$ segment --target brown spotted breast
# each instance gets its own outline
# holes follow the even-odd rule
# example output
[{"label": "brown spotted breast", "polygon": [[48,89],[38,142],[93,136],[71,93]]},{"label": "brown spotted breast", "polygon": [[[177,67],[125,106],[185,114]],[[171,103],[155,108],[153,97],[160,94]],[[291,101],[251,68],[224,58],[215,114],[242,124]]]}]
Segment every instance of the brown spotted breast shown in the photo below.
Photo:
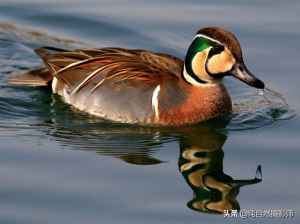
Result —
[{"label": "brown spotted breast", "polygon": [[[165,101],[162,97],[159,99],[160,103],[158,107],[156,123],[163,124],[172,124],[195,123],[210,120],[221,117],[229,113],[232,109],[232,104],[231,99],[223,83],[219,85],[216,85],[207,87],[191,86],[187,89],[185,93],[181,93],[183,97],[176,103],[169,102],[170,105],[174,105],[168,109],[161,105],[165,105],[164,101]],[[160,96],[164,95],[162,92]]]}]

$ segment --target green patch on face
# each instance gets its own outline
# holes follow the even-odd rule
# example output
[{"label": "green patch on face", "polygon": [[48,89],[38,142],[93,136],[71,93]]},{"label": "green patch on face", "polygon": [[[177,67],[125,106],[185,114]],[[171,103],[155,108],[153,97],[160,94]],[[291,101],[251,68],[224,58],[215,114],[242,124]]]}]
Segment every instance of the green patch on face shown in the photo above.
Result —
[{"label": "green patch on face", "polygon": [[[201,82],[199,79],[194,73],[192,69],[192,61],[196,54],[210,47],[220,45],[219,43],[207,38],[206,38],[202,36],[198,36],[200,37],[196,37],[190,46],[187,53],[185,60],[185,65],[187,73],[195,80],[199,82],[199,81]],[[202,81],[204,83],[206,82]]]}]

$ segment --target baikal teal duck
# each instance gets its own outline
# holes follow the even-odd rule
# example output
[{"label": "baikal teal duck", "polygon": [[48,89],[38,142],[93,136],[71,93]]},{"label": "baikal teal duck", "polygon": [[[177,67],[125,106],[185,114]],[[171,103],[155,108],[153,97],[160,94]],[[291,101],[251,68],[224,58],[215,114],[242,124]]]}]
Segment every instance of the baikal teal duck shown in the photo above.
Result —
[{"label": "baikal teal duck", "polygon": [[209,27],[198,30],[188,50],[184,61],[172,55],[141,50],[117,48],[83,49],[71,51],[50,47],[44,47],[34,50],[42,59],[45,66],[14,77],[9,79],[9,83],[33,86],[39,86],[52,85],[53,92],[61,95],[63,99],[74,107],[84,112],[118,122],[144,124],[174,125],[196,123],[219,118],[229,113],[232,109],[231,99],[223,83],[223,78],[230,75],[260,90],[264,90],[264,83],[254,76],[246,67],[243,61],[241,48],[235,36],[226,30],[216,27]]}]

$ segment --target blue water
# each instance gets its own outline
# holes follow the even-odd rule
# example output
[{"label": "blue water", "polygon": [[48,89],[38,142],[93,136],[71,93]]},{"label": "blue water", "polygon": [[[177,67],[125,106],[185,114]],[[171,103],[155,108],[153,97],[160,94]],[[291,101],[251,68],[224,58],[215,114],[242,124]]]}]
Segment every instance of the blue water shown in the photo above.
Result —
[{"label": "blue water", "polygon": [[[300,135],[299,105],[300,85],[299,73],[300,3],[296,1],[255,1],[247,2],[225,1],[149,1],[145,3],[133,0],[125,1],[101,1],[91,0],[80,2],[67,0],[53,1],[21,1],[1,0],[0,6],[0,224],[97,223],[251,223],[299,223],[300,219],[298,166]],[[237,36],[241,44],[245,63],[250,71],[266,83],[265,95],[260,96],[256,90],[230,77],[224,81],[233,101],[233,112],[220,120],[203,124],[171,128],[165,127],[147,127],[114,123],[79,112],[65,103],[49,89],[10,85],[6,80],[14,75],[42,66],[42,62],[32,50],[41,46],[51,46],[69,49],[113,46],[131,48],[138,48],[167,53],[183,58],[194,35],[199,29],[206,26],[219,26],[228,30]],[[294,210],[294,218],[224,218],[221,212],[227,206],[240,210]],[[258,165],[262,166],[262,182],[254,181]],[[239,187],[237,180],[253,180],[256,184]],[[203,184],[212,191],[203,190]]]}]

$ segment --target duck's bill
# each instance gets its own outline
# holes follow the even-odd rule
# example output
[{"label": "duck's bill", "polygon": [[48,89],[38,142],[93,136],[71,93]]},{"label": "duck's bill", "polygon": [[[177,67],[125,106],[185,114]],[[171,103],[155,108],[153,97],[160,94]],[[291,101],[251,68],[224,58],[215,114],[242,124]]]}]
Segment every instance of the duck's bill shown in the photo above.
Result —
[{"label": "duck's bill", "polygon": [[258,89],[264,89],[265,84],[251,73],[246,67],[244,64],[245,63],[236,63],[232,70],[230,72],[231,75],[242,81],[248,85],[254,87]]}]

